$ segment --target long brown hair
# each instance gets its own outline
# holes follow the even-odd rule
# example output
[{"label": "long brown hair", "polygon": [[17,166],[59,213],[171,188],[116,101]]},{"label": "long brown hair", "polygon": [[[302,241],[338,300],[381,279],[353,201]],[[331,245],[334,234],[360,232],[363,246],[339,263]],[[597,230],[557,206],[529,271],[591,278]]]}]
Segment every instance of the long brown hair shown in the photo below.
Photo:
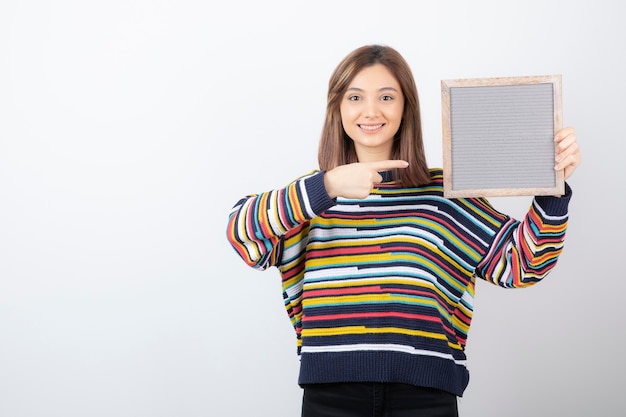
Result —
[{"label": "long brown hair", "polygon": [[391,158],[409,161],[409,168],[395,171],[394,178],[405,186],[420,186],[430,182],[430,175],[425,156],[422,134],[420,108],[417,90],[411,69],[403,57],[392,47],[380,45],[367,45],[354,50],[341,61],[329,79],[326,115],[318,150],[318,162],[321,170],[330,170],[337,166],[358,161],[353,142],[343,128],[340,111],[341,100],[354,77],[364,68],[377,64],[382,64],[390,71],[400,84],[405,101],[401,125],[394,140]]}]

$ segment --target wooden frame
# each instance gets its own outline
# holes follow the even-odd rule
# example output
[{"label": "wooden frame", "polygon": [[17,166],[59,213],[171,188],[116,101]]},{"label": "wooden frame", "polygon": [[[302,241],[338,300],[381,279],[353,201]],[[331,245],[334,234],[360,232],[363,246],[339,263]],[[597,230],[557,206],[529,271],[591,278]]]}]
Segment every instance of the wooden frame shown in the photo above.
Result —
[{"label": "wooden frame", "polygon": [[555,159],[554,135],[562,126],[561,75],[547,75],[543,76],[530,76],[441,80],[443,124],[443,147],[444,194],[446,198],[500,196],[543,195],[564,195],[564,180],[563,171],[554,171]]}]

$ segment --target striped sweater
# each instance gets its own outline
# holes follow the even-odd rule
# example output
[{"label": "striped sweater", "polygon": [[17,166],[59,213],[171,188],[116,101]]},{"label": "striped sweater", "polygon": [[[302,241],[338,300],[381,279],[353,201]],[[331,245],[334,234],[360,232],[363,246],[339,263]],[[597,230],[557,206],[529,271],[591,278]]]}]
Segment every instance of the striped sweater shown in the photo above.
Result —
[{"label": "striped sweater", "polygon": [[286,311],[295,329],[300,365],[299,384],[369,381],[404,383],[441,389],[462,396],[469,379],[464,350],[471,321],[476,277],[506,288],[519,288],[537,283],[554,267],[561,252],[568,218],[567,211],[571,190],[563,197],[535,197],[524,219],[519,221],[498,212],[484,198],[444,199],[442,170],[431,170],[431,184],[417,188],[404,188],[386,178],[364,200],[330,199],[324,187],[323,172],[314,171],[281,189],[245,197],[234,206],[229,216],[227,238],[247,265],[262,270],[275,266],[280,272]]}]

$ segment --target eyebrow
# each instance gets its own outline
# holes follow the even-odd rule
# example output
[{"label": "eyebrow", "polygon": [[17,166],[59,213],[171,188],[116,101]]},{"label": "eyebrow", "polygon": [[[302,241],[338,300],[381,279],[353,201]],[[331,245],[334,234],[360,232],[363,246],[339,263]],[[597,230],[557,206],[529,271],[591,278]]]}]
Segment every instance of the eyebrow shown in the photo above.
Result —
[{"label": "eyebrow", "polygon": [[[395,92],[399,91],[392,87],[383,87],[378,90],[380,92],[387,91],[391,91]],[[357,87],[351,87],[346,90],[347,91],[357,91],[361,92],[365,90],[362,89]]]}]

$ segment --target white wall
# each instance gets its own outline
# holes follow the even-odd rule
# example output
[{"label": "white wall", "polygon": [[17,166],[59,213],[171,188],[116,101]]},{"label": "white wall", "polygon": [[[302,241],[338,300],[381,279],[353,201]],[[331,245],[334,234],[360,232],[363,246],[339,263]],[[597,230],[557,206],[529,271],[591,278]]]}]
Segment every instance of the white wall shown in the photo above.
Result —
[{"label": "white wall", "polygon": [[[626,370],[622,298],[626,289],[622,249],[624,231],[623,119],[625,84],[623,5],[619,0],[541,1],[388,1],[354,0],[305,2],[282,0],[255,1],[141,0],[77,1],[11,0],[0,3],[0,417],[255,416],[293,417],[300,414],[295,338],[283,308],[277,270],[261,273],[245,267],[224,239],[228,209],[244,194],[276,188],[315,167],[328,78],[338,61],[355,47],[374,42],[395,46],[410,62],[420,90],[429,163],[441,166],[440,79],[493,76],[563,74],[564,124],[576,126],[584,162],[569,182],[575,191],[565,253],[548,280],[528,290],[508,291],[480,283],[468,350],[471,382],[460,403],[462,416],[606,416],[622,407],[623,374]],[[493,200],[497,207],[519,217],[531,200],[514,197]]]}]

